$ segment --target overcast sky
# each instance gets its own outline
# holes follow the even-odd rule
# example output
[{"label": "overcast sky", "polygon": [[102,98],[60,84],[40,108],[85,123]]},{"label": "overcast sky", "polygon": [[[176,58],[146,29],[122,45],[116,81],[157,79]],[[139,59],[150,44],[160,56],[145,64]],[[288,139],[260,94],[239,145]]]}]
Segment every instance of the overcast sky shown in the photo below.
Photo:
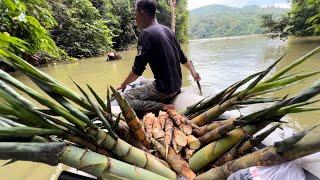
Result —
[{"label": "overcast sky", "polygon": [[277,7],[288,8],[290,8],[290,3],[287,1],[289,0],[188,0],[188,9],[191,10],[204,6],[214,4],[219,4],[229,6],[238,7],[242,7],[248,5],[253,5],[266,6],[273,5]]}]

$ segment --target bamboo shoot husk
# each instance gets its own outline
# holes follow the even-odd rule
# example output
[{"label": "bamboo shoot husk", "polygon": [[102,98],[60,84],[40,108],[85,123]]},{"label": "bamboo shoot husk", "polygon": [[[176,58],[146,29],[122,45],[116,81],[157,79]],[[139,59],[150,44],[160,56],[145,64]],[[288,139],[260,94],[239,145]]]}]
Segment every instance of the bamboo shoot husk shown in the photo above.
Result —
[{"label": "bamboo shoot husk", "polygon": [[189,125],[193,128],[199,128],[199,127],[192,123],[184,116],[178,113],[177,111],[171,109],[167,111],[167,112],[169,116],[175,123],[176,124],[177,124],[180,129],[183,130],[182,124],[183,125]]},{"label": "bamboo shoot husk", "polygon": [[134,111],[130,106],[126,100],[122,97],[120,93],[116,91],[112,86],[111,89],[112,90],[114,95],[117,100],[120,107],[123,115],[129,127],[129,129],[131,133],[138,141],[142,142],[142,144],[148,148],[150,144],[148,138],[147,138],[143,129],[143,126],[139,119],[136,115]]},{"label": "bamboo shoot husk", "polygon": [[176,154],[172,148],[169,148],[168,154],[166,157],[166,150],[164,146],[160,143],[157,141],[153,139],[151,139],[152,142],[155,146],[157,150],[164,159],[169,163],[173,170],[174,170],[179,174],[183,175],[186,178],[191,180],[195,178],[196,174],[190,169],[188,163],[178,154]]},{"label": "bamboo shoot husk", "polygon": [[161,129],[165,130],[165,125],[167,117],[168,119],[168,114],[166,112],[162,111],[160,111],[159,114],[159,116],[158,116],[161,127]]},{"label": "bamboo shoot husk", "polygon": [[217,121],[215,121],[210,124],[202,126],[198,129],[193,129],[193,134],[197,136],[197,137],[201,137],[202,136],[208,132],[209,132],[217,128],[218,127],[219,127],[226,123],[226,121],[232,121],[237,119],[237,117],[233,117],[227,120]]},{"label": "bamboo shoot husk", "polygon": [[173,123],[171,119],[167,117],[165,127],[165,140],[166,156],[167,158],[168,151],[172,141],[173,131],[174,131],[174,127]]},{"label": "bamboo shoot husk", "polygon": [[161,127],[160,120],[159,122],[159,118],[155,117],[154,119],[152,132],[153,138],[155,138],[157,140],[163,138],[164,138],[165,134]]},{"label": "bamboo shoot husk", "polygon": [[148,138],[151,138],[152,136],[153,129],[153,125],[155,117],[156,116],[152,113],[150,113],[146,114],[143,118],[143,122],[145,129],[145,133]]}]

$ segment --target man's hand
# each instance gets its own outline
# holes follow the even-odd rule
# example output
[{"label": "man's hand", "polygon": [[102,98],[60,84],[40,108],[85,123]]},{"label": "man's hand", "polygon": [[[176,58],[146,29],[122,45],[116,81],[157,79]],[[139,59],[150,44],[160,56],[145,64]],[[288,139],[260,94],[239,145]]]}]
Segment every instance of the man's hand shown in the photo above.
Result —
[{"label": "man's hand", "polygon": [[198,74],[200,73],[195,72],[193,73],[192,74],[192,75],[195,81],[200,81],[201,79],[200,75]]},{"label": "man's hand", "polygon": [[115,89],[117,90],[119,90],[123,91],[124,90],[126,86],[122,84],[120,85]]}]

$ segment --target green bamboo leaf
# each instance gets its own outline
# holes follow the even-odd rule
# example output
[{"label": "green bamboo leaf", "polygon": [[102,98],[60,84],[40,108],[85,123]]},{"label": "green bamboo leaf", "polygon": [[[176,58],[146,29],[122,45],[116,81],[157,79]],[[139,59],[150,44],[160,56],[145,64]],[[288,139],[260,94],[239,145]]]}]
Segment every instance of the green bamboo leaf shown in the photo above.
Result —
[{"label": "green bamboo leaf", "polygon": [[114,138],[118,138],[118,137],[114,131],[113,131],[111,126],[109,122],[107,120],[103,115],[102,111],[91,101],[87,93],[73,80],[72,80],[74,83],[85,97],[87,100],[91,105],[91,106],[94,110],[94,111],[98,116],[100,120],[101,120],[105,127],[108,131]]},{"label": "green bamboo leaf", "polygon": [[97,94],[90,85],[87,85],[87,86],[91,92],[94,96],[98,103],[99,103],[103,110],[107,112],[108,109],[104,102]]},{"label": "green bamboo leaf", "polygon": [[120,115],[118,115],[116,120],[112,126],[112,129],[115,131],[117,128],[121,119],[121,117],[120,119],[121,113],[118,114]]},{"label": "green bamboo leaf", "polygon": [[110,114],[112,113],[111,107],[110,92],[109,87],[107,87],[107,107],[106,112]]},{"label": "green bamboo leaf", "polygon": [[276,81],[269,82],[267,83],[263,83],[258,85],[249,92],[249,94],[267,90],[270,89],[287,85],[304,79],[318,74],[320,73],[320,71],[316,71],[316,72],[309,73],[301,75],[299,75],[283,79]]},{"label": "green bamboo leaf", "polygon": [[246,96],[248,92],[249,92],[255,87],[256,87],[259,82],[274,68],[286,55],[285,53],[283,56],[282,56],[276,61],[271,65],[257,77],[257,79],[255,80],[250,84],[249,85],[245,90],[241,91],[239,95],[240,99],[245,96]]},{"label": "green bamboo leaf", "polygon": [[35,100],[39,102],[41,104],[48,107],[55,113],[63,117],[68,121],[73,124],[74,124],[78,127],[83,130],[85,130],[85,126],[86,124],[75,117],[59,105],[52,102],[46,97],[29,87],[25,85],[11,76],[7,73],[1,70],[0,71],[0,79],[6,82],[20,90],[27,94]]},{"label": "green bamboo leaf", "polygon": [[37,135],[41,136],[48,135],[60,135],[64,134],[64,131],[57,129],[48,129],[42,128],[24,127],[0,127],[0,137],[10,136],[13,137],[31,137]]},{"label": "green bamboo leaf", "polygon": [[274,143],[274,147],[275,147],[278,153],[282,153],[286,151],[291,148],[291,147],[302,139],[306,135],[311,131],[316,128],[320,126],[320,125],[317,125],[307,130],[302,131],[296,134],[291,137],[284,139],[283,141],[277,142]]},{"label": "green bamboo leaf", "polygon": [[299,65],[311,57],[320,52],[320,47],[317,47],[317,48],[307,54],[291,64],[287,66],[274,75],[270,78],[268,80],[264,81],[264,83],[268,83],[276,80],[289,71],[295,67]]}]

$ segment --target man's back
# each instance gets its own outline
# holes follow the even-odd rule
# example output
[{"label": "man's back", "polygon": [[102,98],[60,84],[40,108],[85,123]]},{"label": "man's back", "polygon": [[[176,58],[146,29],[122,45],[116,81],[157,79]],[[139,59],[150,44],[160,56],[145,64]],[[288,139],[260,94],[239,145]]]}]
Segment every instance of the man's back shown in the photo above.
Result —
[{"label": "man's back", "polygon": [[149,64],[155,77],[156,83],[156,87],[158,91],[166,93],[173,93],[179,91],[181,87],[182,83],[182,76],[181,72],[180,63],[184,63],[187,61],[174,35],[171,30],[167,27],[156,23],[144,29],[139,36],[138,49],[138,55],[135,62],[133,70],[136,74],[141,75],[147,62]]}]

